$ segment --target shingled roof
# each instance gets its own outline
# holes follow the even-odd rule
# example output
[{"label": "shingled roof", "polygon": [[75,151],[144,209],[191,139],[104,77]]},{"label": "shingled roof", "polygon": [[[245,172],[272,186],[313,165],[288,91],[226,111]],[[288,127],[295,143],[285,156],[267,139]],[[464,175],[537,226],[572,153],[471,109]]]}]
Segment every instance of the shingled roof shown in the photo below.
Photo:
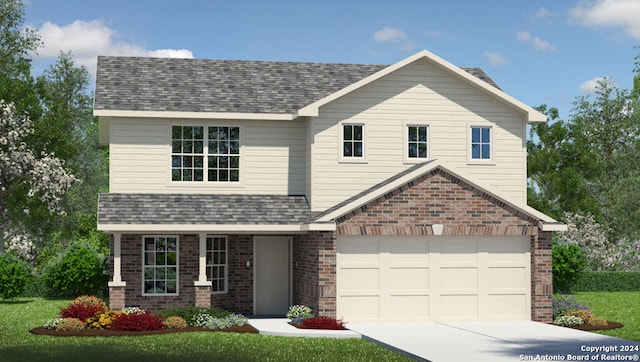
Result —
[{"label": "shingled roof", "polygon": [[[289,62],[220,60],[99,56],[97,69],[94,110],[101,110],[247,113],[292,114],[304,107],[383,69],[385,65]],[[500,89],[480,68],[462,68],[467,72]]]},{"label": "shingled roof", "polygon": [[103,226],[114,225],[242,225],[250,224],[257,225],[289,225],[302,224],[310,221],[311,217],[310,209],[305,196],[267,195],[224,195],[160,194],[126,194],[113,193],[99,195],[98,208],[98,224]]}]

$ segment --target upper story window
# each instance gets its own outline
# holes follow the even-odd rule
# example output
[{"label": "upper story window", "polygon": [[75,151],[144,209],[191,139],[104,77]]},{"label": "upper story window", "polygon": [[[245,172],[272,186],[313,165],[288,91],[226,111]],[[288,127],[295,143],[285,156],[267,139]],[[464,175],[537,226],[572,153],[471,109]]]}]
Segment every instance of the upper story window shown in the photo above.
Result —
[{"label": "upper story window", "polygon": [[471,160],[491,160],[492,156],[491,143],[492,145],[491,127],[487,127],[471,126]]},{"label": "upper story window", "polygon": [[240,182],[240,127],[216,126],[207,127],[187,125],[189,126],[172,126],[172,142],[171,177],[172,181],[208,182]]},{"label": "upper story window", "polygon": [[203,181],[204,149],[204,127],[200,126],[172,126],[172,181]]},{"label": "upper story window", "polygon": [[206,239],[206,267],[207,279],[212,282],[212,293],[219,293],[227,291],[227,238],[224,236],[208,236]]},{"label": "upper story window", "polygon": [[346,124],[346,123],[342,125],[342,157],[347,159],[360,158],[364,158],[364,125],[360,124]]},{"label": "upper story window", "polygon": [[152,294],[156,295],[173,294],[177,294],[178,290],[178,236],[149,236],[143,238],[144,249],[143,254],[144,261],[143,282],[143,294]]},{"label": "upper story window", "polygon": [[408,125],[406,130],[407,132],[407,157],[410,161],[417,160],[424,160],[428,159],[428,126],[424,125]]}]

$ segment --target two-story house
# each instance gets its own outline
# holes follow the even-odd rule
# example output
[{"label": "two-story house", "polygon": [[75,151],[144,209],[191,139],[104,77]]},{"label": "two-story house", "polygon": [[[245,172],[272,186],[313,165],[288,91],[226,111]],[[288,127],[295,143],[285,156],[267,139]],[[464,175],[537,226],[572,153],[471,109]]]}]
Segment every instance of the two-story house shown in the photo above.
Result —
[{"label": "two-story house", "polygon": [[101,143],[110,145],[110,192],[99,196],[98,228],[111,234],[110,301],[112,309],[134,304],[150,310],[176,306],[218,306],[249,315],[283,315],[290,304],[307,304],[317,313],[355,321],[402,320],[551,320],[551,233],[566,227],[526,205],[526,125],[546,121],[545,116],[502,91],[481,69],[457,67],[425,50],[390,66],[376,65],[115,57],[98,58],[94,114],[99,117]]}]

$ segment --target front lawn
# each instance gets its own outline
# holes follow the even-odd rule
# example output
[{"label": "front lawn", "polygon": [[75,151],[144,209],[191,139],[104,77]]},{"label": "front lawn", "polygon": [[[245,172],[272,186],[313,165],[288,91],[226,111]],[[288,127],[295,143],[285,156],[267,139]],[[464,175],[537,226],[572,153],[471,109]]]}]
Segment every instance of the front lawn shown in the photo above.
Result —
[{"label": "front lawn", "polygon": [[190,332],[160,335],[129,337],[55,337],[29,334],[29,330],[35,327],[43,326],[48,320],[57,316],[60,307],[67,306],[72,300],[19,299],[21,300],[0,302],[0,360],[8,362],[15,361],[85,361],[90,360],[123,362],[128,361],[140,362],[145,361],[370,361],[374,360],[395,361],[408,361],[403,356],[367,341],[356,339],[303,338],[278,337],[253,334],[243,334],[214,332]]},{"label": "front lawn", "polygon": [[576,299],[583,302],[587,302],[590,308],[596,315],[608,320],[622,323],[624,327],[620,329],[602,331],[596,332],[611,336],[640,342],[640,292],[582,292],[576,294]]}]

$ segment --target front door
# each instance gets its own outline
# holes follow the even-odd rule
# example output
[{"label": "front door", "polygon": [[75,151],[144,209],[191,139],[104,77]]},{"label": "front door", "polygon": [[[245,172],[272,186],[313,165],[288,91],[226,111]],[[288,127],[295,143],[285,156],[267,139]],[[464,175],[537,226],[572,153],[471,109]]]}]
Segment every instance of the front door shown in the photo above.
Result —
[{"label": "front door", "polygon": [[254,241],[254,313],[257,315],[285,315],[288,309],[290,301],[290,263],[289,259],[290,241],[289,237],[277,236],[255,236]]}]

